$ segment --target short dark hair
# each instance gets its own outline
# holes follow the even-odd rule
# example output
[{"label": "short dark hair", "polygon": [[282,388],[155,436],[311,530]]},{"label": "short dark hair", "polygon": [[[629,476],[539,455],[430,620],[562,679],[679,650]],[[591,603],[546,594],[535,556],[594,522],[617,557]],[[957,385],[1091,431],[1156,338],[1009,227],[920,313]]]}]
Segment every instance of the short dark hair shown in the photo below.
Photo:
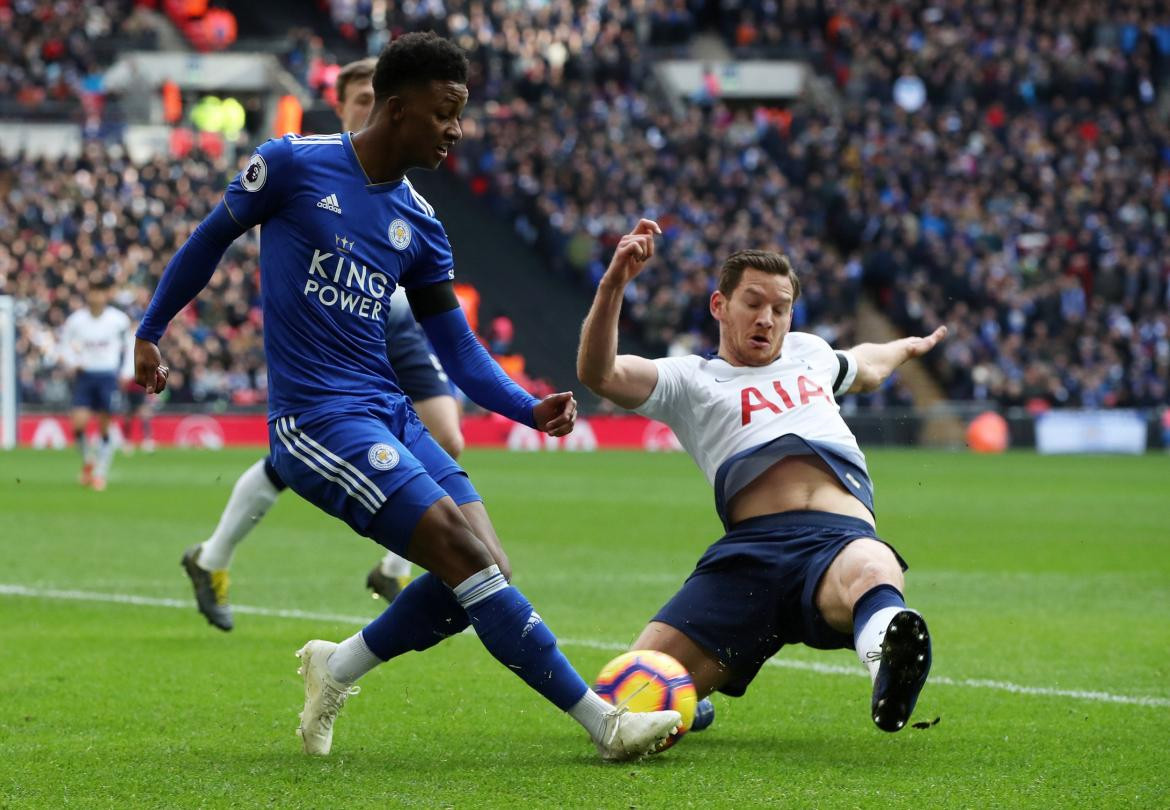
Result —
[{"label": "short dark hair", "polygon": [[436,81],[466,84],[468,80],[469,64],[464,51],[452,42],[429,31],[408,33],[388,44],[378,57],[373,77],[373,84],[376,100],[381,101],[393,95],[406,85]]},{"label": "short dark hair", "polygon": [[793,290],[793,300],[799,299],[801,288],[799,279],[786,256],[775,251],[753,250],[741,250],[732,254],[725,261],[720,271],[718,283],[718,289],[724,296],[729,298],[738,286],[745,270],[751,268],[767,273],[790,277]]},{"label": "short dark hair", "polygon": [[343,103],[346,98],[348,85],[353,82],[369,80],[374,75],[377,61],[374,57],[367,57],[347,64],[338,73],[335,83],[335,88],[338,100]]}]

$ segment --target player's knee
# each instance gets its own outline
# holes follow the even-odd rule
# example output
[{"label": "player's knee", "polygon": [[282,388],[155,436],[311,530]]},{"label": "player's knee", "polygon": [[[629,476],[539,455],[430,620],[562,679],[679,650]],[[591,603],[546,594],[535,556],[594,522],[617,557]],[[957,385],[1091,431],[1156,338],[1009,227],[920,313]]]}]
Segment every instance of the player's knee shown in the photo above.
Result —
[{"label": "player's knee", "polygon": [[450,430],[444,430],[441,434],[436,436],[436,440],[452,459],[458,459],[465,447],[465,440],[460,430],[456,427]]},{"label": "player's knee", "polygon": [[885,584],[892,585],[900,591],[904,591],[904,580],[901,568],[893,554],[886,549],[886,554],[876,553],[860,561],[852,578],[847,587],[851,597],[850,601],[854,602],[872,588]]},{"label": "player's knee", "polygon": [[496,563],[486,545],[476,536],[458,508],[448,498],[432,506],[416,529],[410,545],[410,558],[434,573],[451,586],[457,585],[468,577]]}]

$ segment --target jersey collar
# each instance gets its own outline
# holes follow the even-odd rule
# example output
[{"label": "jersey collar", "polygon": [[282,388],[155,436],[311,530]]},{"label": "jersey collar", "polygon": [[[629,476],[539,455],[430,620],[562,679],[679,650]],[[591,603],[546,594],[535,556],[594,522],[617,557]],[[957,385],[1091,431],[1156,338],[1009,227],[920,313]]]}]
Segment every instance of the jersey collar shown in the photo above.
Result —
[{"label": "jersey collar", "polygon": [[357,157],[351,141],[351,132],[344,132],[341,137],[345,151],[353,169],[364,184],[367,191],[371,193],[383,193],[393,191],[402,185],[404,178],[393,181],[378,183],[372,183]]}]

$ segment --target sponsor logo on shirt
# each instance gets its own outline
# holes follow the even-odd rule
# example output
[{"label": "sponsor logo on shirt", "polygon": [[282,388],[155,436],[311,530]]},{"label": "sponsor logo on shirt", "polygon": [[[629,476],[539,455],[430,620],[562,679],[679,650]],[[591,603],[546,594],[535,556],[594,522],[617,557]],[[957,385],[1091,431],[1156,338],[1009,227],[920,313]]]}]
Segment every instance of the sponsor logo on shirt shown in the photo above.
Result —
[{"label": "sponsor logo on shirt", "polygon": [[[305,296],[316,297],[323,306],[336,307],[365,319],[380,320],[383,314],[383,300],[393,289],[393,282],[382,272],[357,263],[347,255],[315,249],[309,265],[303,292]],[[351,248],[354,242],[347,240]]]}]

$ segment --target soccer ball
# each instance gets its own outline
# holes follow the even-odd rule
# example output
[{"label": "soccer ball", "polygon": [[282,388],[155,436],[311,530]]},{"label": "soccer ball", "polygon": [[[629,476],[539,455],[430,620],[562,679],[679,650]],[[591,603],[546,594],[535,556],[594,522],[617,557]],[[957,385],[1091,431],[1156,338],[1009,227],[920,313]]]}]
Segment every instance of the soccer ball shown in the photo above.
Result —
[{"label": "soccer ball", "polygon": [[697,696],[691,677],[683,665],[668,654],[651,650],[638,650],[625,653],[610,661],[598,675],[595,690],[603,699],[615,705],[625,703],[633,711],[675,710],[680,713],[682,720],[676,732],[655,749],[655,754],[670,747],[690,729],[695,715]]}]

